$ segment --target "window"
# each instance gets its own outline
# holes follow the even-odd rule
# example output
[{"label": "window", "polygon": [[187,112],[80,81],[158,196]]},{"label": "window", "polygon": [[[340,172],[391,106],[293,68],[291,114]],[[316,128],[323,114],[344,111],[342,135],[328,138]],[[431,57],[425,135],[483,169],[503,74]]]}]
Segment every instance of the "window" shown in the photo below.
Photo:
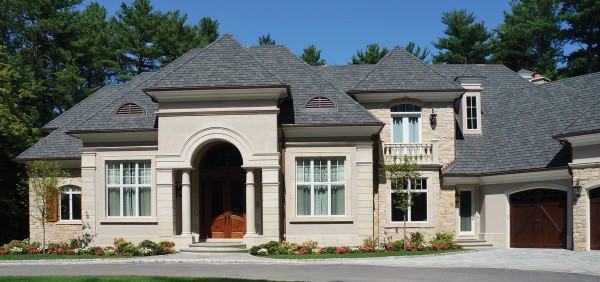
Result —
[{"label": "window", "polygon": [[421,137],[421,108],[415,105],[409,104],[401,104],[391,108],[392,122],[392,143],[420,143]]},{"label": "window", "polygon": [[304,111],[313,112],[323,112],[334,111],[336,110],[335,106],[331,100],[325,97],[323,97],[319,96],[312,99],[306,104]]},{"label": "window", "polygon": [[297,189],[296,210],[298,216],[310,216],[345,215],[345,182],[346,178],[345,171],[345,158],[298,158],[296,161],[296,185]]},{"label": "window", "polygon": [[[407,182],[404,186],[403,192],[407,192],[410,191],[409,195],[412,198],[413,204],[407,211],[407,222],[426,222],[427,220],[428,199],[427,179],[423,179],[410,183]],[[400,194],[392,190],[391,197],[391,202],[392,210],[391,214],[392,218],[392,222],[403,222],[404,212],[400,209],[396,207],[396,201],[400,196]]]},{"label": "window", "polygon": [[479,111],[478,107],[479,107],[478,103],[477,96],[465,96],[466,101],[466,105],[465,109],[466,113],[466,129],[469,130],[478,130],[479,128]]},{"label": "window", "polygon": [[64,221],[69,220],[81,220],[81,188],[74,186],[68,186],[63,188],[60,197],[60,220]]},{"label": "window", "polygon": [[145,111],[143,108],[136,104],[132,103],[127,103],[123,105],[117,110],[116,117],[144,117],[145,115]]},{"label": "window", "polygon": [[126,217],[147,216],[151,216],[151,168],[150,161],[112,161],[107,163],[107,203],[108,209],[107,213],[109,217]]}]

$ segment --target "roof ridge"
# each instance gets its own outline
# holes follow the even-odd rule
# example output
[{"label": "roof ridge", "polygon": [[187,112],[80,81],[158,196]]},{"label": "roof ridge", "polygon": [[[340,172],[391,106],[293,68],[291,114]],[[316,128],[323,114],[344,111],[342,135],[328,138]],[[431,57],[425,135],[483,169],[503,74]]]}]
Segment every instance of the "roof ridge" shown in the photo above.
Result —
[{"label": "roof ridge", "polygon": [[270,74],[277,80],[281,83],[283,84],[287,84],[286,83],[282,81],[282,79],[273,73],[260,62],[252,55],[247,51],[247,48],[243,47],[236,39],[231,36],[227,34],[225,35],[228,36],[234,42],[249,56],[256,62],[265,70]]},{"label": "roof ridge", "polygon": [[372,73],[386,60],[390,57],[390,56],[398,47],[396,46],[387,54],[375,64],[375,66],[366,74],[350,89],[353,90],[361,83]]},{"label": "roof ridge", "polygon": [[349,96],[343,91],[339,89],[335,86],[328,80],[326,79],[320,74],[311,66],[303,60],[302,60],[297,56],[286,46],[282,46],[284,50],[285,50],[291,54],[294,58],[302,63],[312,72],[318,77],[329,85],[338,92],[344,97],[345,97],[360,109],[374,119],[374,120],[378,121],[380,120],[376,117],[374,115],[361,105],[355,100]]}]

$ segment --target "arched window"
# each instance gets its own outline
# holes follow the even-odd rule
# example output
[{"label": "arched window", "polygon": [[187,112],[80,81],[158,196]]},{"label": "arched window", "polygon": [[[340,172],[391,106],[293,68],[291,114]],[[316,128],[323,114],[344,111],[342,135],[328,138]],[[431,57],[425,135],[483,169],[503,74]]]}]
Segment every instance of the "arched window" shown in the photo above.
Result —
[{"label": "arched window", "polygon": [[392,124],[392,143],[421,143],[421,107],[411,104],[400,104],[391,108]]},{"label": "arched window", "polygon": [[59,215],[61,221],[81,220],[81,188],[77,186],[71,186],[67,186],[61,187],[60,202],[60,211]]},{"label": "arched window", "polygon": [[116,117],[142,117],[146,114],[144,109],[138,105],[133,103],[127,103],[123,105],[117,110]]},{"label": "arched window", "polygon": [[307,103],[304,110],[307,111],[319,112],[334,111],[336,110],[334,103],[329,99],[325,97],[320,96],[312,99]]}]

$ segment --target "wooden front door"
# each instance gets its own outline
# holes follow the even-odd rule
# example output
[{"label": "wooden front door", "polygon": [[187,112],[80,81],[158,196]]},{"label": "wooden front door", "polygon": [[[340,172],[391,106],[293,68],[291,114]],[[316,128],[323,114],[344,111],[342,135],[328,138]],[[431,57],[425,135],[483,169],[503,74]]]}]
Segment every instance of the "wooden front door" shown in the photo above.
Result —
[{"label": "wooden front door", "polygon": [[510,197],[510,247],[517,248],[566,248],[566,213],[567,193],[564,191],[548,189],[534,189],[512,194]]},{"label": "wooden front door", "polygon": [[226,169],[209,171],[200,175],[204,185],[201,189],[202,214],[201,219],[201,238],[205,239],[210,238],[242,238],[245,233],[245,185],[243,181],[243,171]]},{"label": "wooden front door", "polygon": [[590,207],[590,250],[600,250],[600,188],[596,188],[589,191]]}]

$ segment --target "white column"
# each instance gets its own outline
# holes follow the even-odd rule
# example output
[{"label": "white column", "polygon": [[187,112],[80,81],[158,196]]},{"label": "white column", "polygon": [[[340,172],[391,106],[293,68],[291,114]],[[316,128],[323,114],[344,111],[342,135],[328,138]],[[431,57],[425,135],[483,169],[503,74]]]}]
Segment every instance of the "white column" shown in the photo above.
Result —
[{"label": "white column", "polygon": [[185,169],[182,173],[182,183],[181,181],[182,187],[182,235],[191,235],[191,190],[190,171]]},{"label": "white column", "polygon": [[246,235],[255,235],[256,233],[255,208],[255,187],[254,174],[252,170],[248,169],[246,173]]}]

